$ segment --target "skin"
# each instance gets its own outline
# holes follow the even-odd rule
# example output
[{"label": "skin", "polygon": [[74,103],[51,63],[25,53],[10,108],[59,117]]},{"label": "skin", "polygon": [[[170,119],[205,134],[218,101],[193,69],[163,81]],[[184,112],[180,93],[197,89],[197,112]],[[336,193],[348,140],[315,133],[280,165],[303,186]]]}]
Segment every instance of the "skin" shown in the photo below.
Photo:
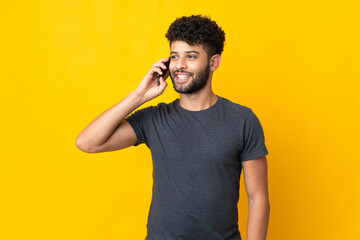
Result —
[{"label": "skin", "polygon": [[[192,81],[197,78],[199,74],[205,67],[208,63],[207,53],[203,47],[199,45],[190,46],[186,42],[180,41],[175,41],[170,45],[171,57],[169,68],[172,78],[174,78],[174,82],[175,88],[184,89],[190,85]],[[210,107],[217,101],[217,97],[212,90],[211,86],[213,73],[219,66],[221,59],[220,55],[216,54],[211,57],[209,61],[210,69],[209,77],[205,86],[195,93],[180,93],[180,106],[188,110],[195,111],[203,110]],[[174,73],[177,71],[185,71],[194,74],[184,81],[179,80]]]},{"label": "skin", "polygon": [[268,184],[267,165],[267,161],[266,156],[263,157],[246,161],[242,163],[244,176],[244,182],[247,194],[248,200],[248,204],[249,212],[248,210],[247,233],[247,240],[265,240],[266,238],[270,213],[270,206],[268,192]]},{"label": "skin", "polygon": [[[210,70],[210,65],[207,61],[207,64],[200,69],[199,68],[195,74],[191,69],[180,68],[172,69],[170,76],[175,90],[179,93],[191,94],[197,92],[203,88],[206,84],[209,78]],[[187,51],[185,58],[191,61],[195,62],[200,55],[199,51]],[[178,52],[171,52],[171,58],[175,64],[179,61],[180,57]],[[188,80],[184,79],[178,79],[179,74],[181,76],[188,76],[189,78]]]},{"label": "skin", "polygon": [[[81,150],[88,153],[96,153],[120,150],[134,145],[138,141],[135,133],[129,123],[124,120],[125,117],[145,103],[162,94],[167,86],[167,83],[160,76],[160,86],[157,85],[156,76],[158,73],[162,75],[161,68],[166,69],[164,62],[168,61],[168,58],[164,58],[156,62],[140,82],[137,88],[112,107],[108,109],[93,120],[78,136],[76,140],[76,146]],[[186,42],[178,41],[173,41],[170,47],[171,59],[169,69],[173,80],[174,88],[180,91],[185,91],[184,93],[180,93],[180,106],[191,111],[199,111],[210,107],[217,101],[217,97],[214,93],[211,86],[213,73],[219,66],[221,59],[219,54],[211,56],[209,60],[205,50],[201,45],[189,46]],[[249,160],[242,163],[245,187],[247,192],[249,209],[247,228],[247,240],[266,240],[270,208],[268,194],[267,169],[267,160],[265,156],[260,158]],[[201,74],[206,67],[209,63],[209,76],[204,87],[193,93],[186,93],[186,90],[192,85],[194,81],[198,81]],[[189,74],[189,77],[185,79],[180,79],[175,75],[179,72],[185,72]]]}]

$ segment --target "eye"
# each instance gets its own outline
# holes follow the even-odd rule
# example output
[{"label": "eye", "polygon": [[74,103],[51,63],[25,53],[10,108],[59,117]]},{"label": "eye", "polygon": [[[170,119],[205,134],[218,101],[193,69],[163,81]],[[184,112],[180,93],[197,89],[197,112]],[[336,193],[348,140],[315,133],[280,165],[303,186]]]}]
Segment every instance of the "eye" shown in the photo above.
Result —
[{"label": "eye", "polygon": [[172,54],[171,59],[174,59],[178,57],[174,55],[173,55]]},{"label": "eye", "polygon": [[197,57],[194,55],[188,55],[187,57],[191,59],[195,59]]}]

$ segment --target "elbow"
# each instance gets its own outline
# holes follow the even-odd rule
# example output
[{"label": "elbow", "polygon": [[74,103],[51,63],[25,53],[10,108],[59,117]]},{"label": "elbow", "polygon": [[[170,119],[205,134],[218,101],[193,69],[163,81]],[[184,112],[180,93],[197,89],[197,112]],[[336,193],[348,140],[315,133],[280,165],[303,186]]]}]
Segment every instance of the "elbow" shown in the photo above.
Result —
[{"label": "elbow", "polygon": [[270,215],[270,204],[268,199],[266,198],[260,198],[258,199],[254,199],[250,201],[249,202],[249,210],[252,209],[252,210],[255,209],[261,210],[268,218]]},{"label": "elbow", "polygon": [[267,197],[253,197],[255,198],[250,198],[248,199],[249,205],[254,205],[259,204],[269,209],[270,209],[270,205],[269,198]]},{"label": "elbow", "polygon": [[77,138],[75,144],[76,147],[80,150],[86,153],[92,153],[92,148],[87,146],[80,140],[78,139],[80,138]]}]

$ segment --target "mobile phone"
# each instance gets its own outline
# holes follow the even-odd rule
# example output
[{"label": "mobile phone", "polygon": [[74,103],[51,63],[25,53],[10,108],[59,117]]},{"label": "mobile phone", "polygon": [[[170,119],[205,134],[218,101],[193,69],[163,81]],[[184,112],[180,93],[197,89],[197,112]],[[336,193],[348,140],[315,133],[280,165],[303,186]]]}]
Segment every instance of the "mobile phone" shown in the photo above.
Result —
[{"label": "mobile phone", "polygon": [[169,72],[170,56],[169,59],[166,63],[165,61],[164,63],[166,67],[166,69],[162,69],[161,67],[162,75],[158,74],[157,75],[157,84],[159,87],[160,83],[160,76],[162,76],[165,81],[169,76]]}]

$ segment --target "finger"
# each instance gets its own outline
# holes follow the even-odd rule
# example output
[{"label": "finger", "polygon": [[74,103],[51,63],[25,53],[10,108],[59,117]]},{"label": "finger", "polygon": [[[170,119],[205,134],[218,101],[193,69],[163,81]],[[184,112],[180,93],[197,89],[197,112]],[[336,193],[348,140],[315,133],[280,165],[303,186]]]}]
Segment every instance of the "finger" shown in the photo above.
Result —
[{"label": "finger", "polygon": [[159,90],[162,91],[166,88],[168,84],[166,82],[162,77],[160,77],[160,81]]},{"label": "finger", "polygon": [[156,74],[162,75],[162,72],[160,68],[158,67],[152,67],[150,71],[152,75],[155,75],[156,77]]},{"label": "finger", "polygon": [[151,67],[156,68],[161,68],[165,70],[168,68],[162,63],[157,63],[155,64]]},{"label": "finger", "polygon": [[167,58],[163,58],[158,61],[159,62],[165,62],[169,61],[169,57],[165,57]]},{"label": "finger", "polygon": [[164,58],[159,60],[157,63],[159,63],[162,68],[165,69],[166,69],[166,67],[164,63],[168,62],[170,60],[169,56],[168,58]]},{"label": "finger", "polygon": [[166,65],[162,62],[158,62],[154,64],[153,63],[152,67],[157,67],[161,68],[165,70],[167,69]]}]

